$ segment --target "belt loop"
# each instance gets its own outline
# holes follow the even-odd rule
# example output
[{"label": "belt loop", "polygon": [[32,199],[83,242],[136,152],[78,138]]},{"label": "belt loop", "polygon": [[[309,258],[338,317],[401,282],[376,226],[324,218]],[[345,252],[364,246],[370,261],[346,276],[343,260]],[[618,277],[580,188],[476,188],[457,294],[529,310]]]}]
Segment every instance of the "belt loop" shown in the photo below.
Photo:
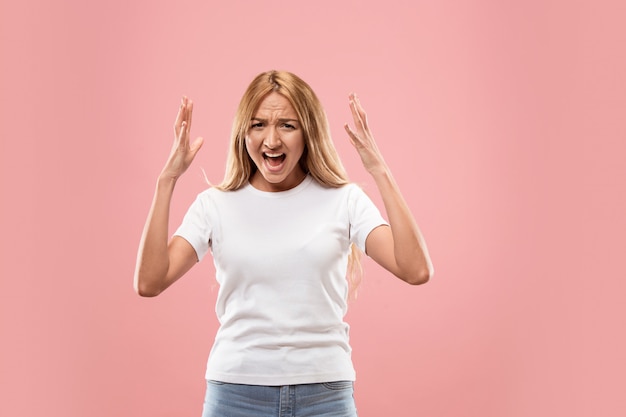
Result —
[{"label": "belt loop", "polygon": [[278,417],[291,417],[293,412],[292,401],[292,386],[285,385],[280,387],[280,396],[279,409],[279,413]]}]

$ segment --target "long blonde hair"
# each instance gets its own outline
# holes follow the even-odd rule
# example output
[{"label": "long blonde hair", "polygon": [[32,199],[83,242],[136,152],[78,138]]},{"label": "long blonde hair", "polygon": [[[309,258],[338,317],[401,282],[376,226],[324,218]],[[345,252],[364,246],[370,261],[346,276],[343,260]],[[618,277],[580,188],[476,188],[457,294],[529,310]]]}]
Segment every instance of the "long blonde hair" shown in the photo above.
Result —
[{"label": "long blonde hair", "polygon": [[[327,117],[320,101],[310,86],[295,74],[289,72],[273,70],[256,75],[244,93],[237,110],[233,123],[224,179],[216,188],[226,191],[236,190],[247,184],[257,169],[246,150],[245,141],[252,119],[261,101],[270,93],[276,92],[287,98],[295,110],[302,128],[305,145],[305,150],[299,162],[304,172],[308,173],[319,183],[327,187],[338,188],[349,183],[348,176],[342,164],[331,138]],[[351,290],[351,295],[355,295],[362,273],[360,260],[363,253],[352,243],[348,263],[347,276]]]}]

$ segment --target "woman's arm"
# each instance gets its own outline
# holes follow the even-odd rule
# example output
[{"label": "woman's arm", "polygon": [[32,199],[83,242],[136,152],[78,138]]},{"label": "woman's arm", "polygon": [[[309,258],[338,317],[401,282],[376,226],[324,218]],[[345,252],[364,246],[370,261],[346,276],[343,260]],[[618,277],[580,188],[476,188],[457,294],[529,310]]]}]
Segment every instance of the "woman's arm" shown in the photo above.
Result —
[{"label": "woman's arm", "polygon": [[345,128],[352,143],[358,151],[365,168],[372,176],[381,195],[391,227],[383,226],[375,228],[368,236],[366,242],[366,253],[380,265],[407,283],[416,285],[426,283],[433,274],[433,266],[429,256],[425,241],[414,218],[409,209],[390,171],[377,147],[368,125],[366,114],[355,94],[351,94],[349,98],[350,106],[356,128],[356,133],[346,123]]},{"label": "woman's arm", "polygon": [[184,96],[182,101],[174,127],[175,133],[175,140],[169,158],[158,179],[154,196],[141,239],[138,252],[134,280],[134,288],[140,296],[155,296],[159,294],[189,270],[197,261],[197,256],[192,246],[183,238],[175,237],[168,243],[168,229],[170,205],[176,182],[189,166],[203,143],[203,138],[198,138],[190,145],[189,140],[189,134],[191,126],[193,103]]}]

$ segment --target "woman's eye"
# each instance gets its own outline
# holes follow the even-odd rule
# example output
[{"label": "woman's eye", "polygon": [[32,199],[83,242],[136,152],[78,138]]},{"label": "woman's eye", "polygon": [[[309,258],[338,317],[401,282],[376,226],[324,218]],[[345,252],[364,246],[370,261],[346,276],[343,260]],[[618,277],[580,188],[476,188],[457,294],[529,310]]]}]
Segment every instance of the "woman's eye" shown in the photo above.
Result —
[{"label": "woman's eye", "polygon": [[259,122],[257,123],[253,123],[251,126],[251,128],[262,128],[263,126],[263,124]]},{"label": "woman's eye", "polygon": [[296,126],[286,123],[282,125],[284,126],[283,127],[287,129],[294,130]]}]

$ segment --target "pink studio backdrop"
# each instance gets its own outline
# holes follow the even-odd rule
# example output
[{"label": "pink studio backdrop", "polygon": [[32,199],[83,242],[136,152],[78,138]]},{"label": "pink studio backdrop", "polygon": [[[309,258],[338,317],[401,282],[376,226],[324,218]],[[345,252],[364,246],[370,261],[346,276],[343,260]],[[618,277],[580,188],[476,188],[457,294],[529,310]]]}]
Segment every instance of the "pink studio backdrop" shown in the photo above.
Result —
[{"label": "pink studio backdrop", "polygon": [[140,299],[131,288],[136,249],[157,176],[169,150],[179,97],[186,93],[196,102],[193,132],[206,138],[205,146],[177,190],[172,211],[172,228],[204,185],[201,167],[213,183],[221,181],[231,120],[240,95],[254,74],[272,68],[292,70],[310,83],[325,104],[339,151],[352,177],[379,201],[341,127],[350,118],[346,95],[356,90],[367,109],[376,137],[426,236],[437,273],[431,282],[421,288],[404,285],[368,261],[360,295],[349,312],[357,373],[357,403],[361,416],[495,417],[626,416],[626,88],[626,4],[622,1],[329,1],[86,1],[0,0],[0,164],[2,249],[0,253],[0,416],[199,416],[204,392],[204,365],[217,324],[212,310],[217,290],[210,258],[157,299]]}]

